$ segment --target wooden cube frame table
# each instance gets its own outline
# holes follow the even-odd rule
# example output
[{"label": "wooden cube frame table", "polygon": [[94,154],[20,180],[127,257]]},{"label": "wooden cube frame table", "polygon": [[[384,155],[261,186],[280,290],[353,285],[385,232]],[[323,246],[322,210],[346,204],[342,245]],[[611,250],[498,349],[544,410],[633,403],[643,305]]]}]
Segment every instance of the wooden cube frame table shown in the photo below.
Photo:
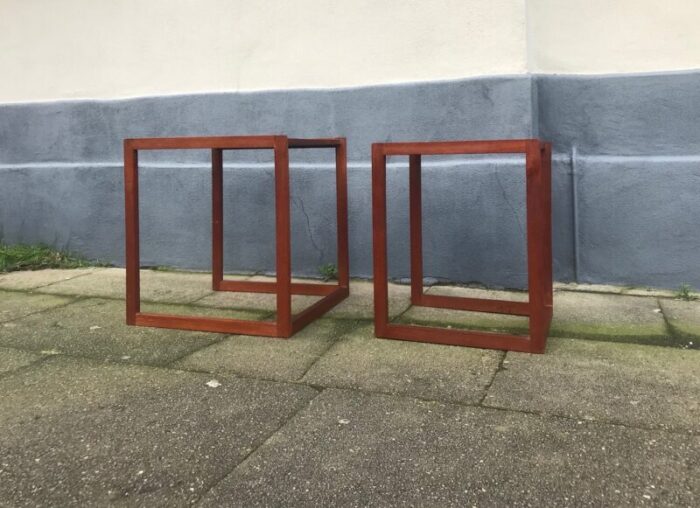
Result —
[{"label": "wooden cube frame table", "polygon": [[[373,240],[375,333],[376,337],[536,353],[544,353],[553,311],[551,210],[551,144],[537,139],[518,140],[466,141],[383,143],[372,144]],[[423,286],[421,183],[421,155],[447,155],[449,154],[524,154],[526,159],[526,203],[527,227],[528,302],[458,297],[424,294]],[[386,156],[409,156],[409,168],[411,304],[420,306],[527,316],[529,320],[529,335],[525,336],[479,331],[390,323],[388,313]]]},{"label": "wooden cube frame table", "polygon": [[[289,337],[345,299],[349,293],[348,217],[347,206],[347,154],[345,138],[295,139],[280,135],[268,136],[183,137],[177,138],[141,138],[124,140],[126,247],[126,324],[145,326],[276,337]],[[144,150],[164,150],[168,149],[211,149],[212,160],[212,285],[214,290],[266,293],[276,293],[276,322],[150,313],[140,312],[139,210],[138,181],[138,152]],[[270,149],[274,150],[276,239],[276,282],[268,282],[223,280],[223,150]],[[331,148],[335,150],[337,215],[338,284],[302,283],[291,282],[291,242],[289,149]],[[292,315],[291,298],[293,294],[324,297],[296,315]]]}]

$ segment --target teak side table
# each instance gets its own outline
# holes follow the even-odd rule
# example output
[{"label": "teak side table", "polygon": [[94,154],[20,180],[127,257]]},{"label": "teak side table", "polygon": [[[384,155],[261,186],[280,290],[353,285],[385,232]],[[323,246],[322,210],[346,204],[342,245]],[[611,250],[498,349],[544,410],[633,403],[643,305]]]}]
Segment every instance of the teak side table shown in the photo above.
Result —
[{"label": "teak side table", "polygon": [[[345,299],[349,293],[348,219],[347,204],[347,155],[345,138],[295,139],[280,135],[258,136],[153,138],[125,139],[124,144],[126,246],[126,324],[169,328],[277,337],[289,337]],[[212,155],[212,284],[213,290],[267,293],[276,293],[277,315],[275,322],[149,313],[140,312],[140,283],[138,181],[138,152],[142,150],[164,150],[169,149],[209,149]],[[274,149],[276,237],[276,282],[232,281],[223,279],[223,150]],[[307,148],[331,148],[335,150],[337,214],[338,285],[291,282],[290,190],[289,167],[289,149],[302,149]],[[291,313],[291,298],[292,294],[324,297],[296,315]]]},{"label": "teak side table", "polygon": [[[517,140],[376,143],[372,146],[373,239],[375,336],[386,338],[536,353],[544,353],[553,311],[551,211],[551,144],[537,139]],[[451,154],[526,154],[526,185],[528,302],[522,302],[432,295],[423,293],[421,182],[421,156]],[[421,306],[527,316],[529,320],[529,336],[389,323],[388,311],[386,157],[396,155],[409,157],[410,252],[411,288],[411,304]]]}]

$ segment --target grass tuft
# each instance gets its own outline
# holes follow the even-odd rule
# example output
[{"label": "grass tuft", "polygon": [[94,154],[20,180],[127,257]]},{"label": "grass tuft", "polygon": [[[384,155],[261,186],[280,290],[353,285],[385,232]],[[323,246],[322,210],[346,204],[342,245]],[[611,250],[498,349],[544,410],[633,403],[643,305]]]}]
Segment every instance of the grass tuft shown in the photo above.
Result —
[{"label": "grass tuft", "polygon": [[90,266],[107,266],[106,264],[89,260],[81,256],[67,252],[53,249],[45,245],[27,245],[23,244],[7,245],[0,242],[0,272],[8,272],[24,270],[38,270],[52,268],[76,268]]},{"label": "grass tuft", "polygon": [[686,301],[692,301],[697,298],[692,292],[692,287],[687,284],[681,284],[678,289],[675,296],[678,299]]},{"label": "grass tuft", "polygon": [[327,263],[329,264],[324,264],[318,267],[319,274],[321,275],[324,281],[336,280],[338,277],[338,273],[336,265],[332,263]]}]

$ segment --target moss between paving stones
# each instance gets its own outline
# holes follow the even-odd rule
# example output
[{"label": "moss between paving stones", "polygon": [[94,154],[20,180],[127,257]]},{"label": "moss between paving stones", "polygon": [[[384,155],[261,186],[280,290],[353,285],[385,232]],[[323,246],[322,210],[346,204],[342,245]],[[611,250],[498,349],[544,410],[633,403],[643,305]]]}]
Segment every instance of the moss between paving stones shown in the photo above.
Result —
[{"label": "moss between paving stones", "polygon": [[50,308],[65,305],[74,300],[73,298],[59,297],[55,296],[9,291],[0,291],[0,331],[11,326],[4,327],[1,323],[17,319],[33,313],[43,311]]},{"label": "moss between paving stones", "polygon": [[[57,309],[52,309],[5,324],[0,335],[0,345],[39,352],[47,351],[97,359],[159,365],[164,365],[202,347],[223,339],[225,335],[190,331],[130,326],[125,325],[125,307],[122,301],[96,299],[84,299]],[[201,308],[196,310],[201,314],[249,319],[262,317],[255,313]],[[176,305],[155,305],[144,308],[153,311],[175,314],[190,312],[193,308]]]},{"label": "moss between paving stones", "polygon": [[555,339],[550,340],[545,355],[532,355],[512,352],[508,353],[487,394],[485,405],[520,411],[541,412],[585,420],[600,420],[635,426],[672,428],[697,432],[700,419],[700,352],[650,346],[632,347],[628,345],[576,339]]},{"label": "moss between paving stones", "polygon": [[669,325],[672,330],[688,349],[700,349],[700,301],[660,300],[660,304]]},{"label": "moss between paving stones", "polygon": [[251,377],[284,381],[298,381],[315,361],[335,342],[358,326],[356,322],[348,320],[321,319],[312,323],[289,339],[247,336],[230,336],[220,342],[195,352],[173,364],[173,367],[191,370],[214,372],[226,372]]},{"label": "moss between paving stones", "polygon": [[0,447],[2,451],[0,503],[4,506],[189,506],[248,456],[317,394],[316,390],[305,386],[219,376],[216,388],[208,385],[212,375],[138,366],[111,364],[55,356],[34,367],[1,379],[2,409],[0,413]]},{"label": "moss between paving stones", "polygon": [[0,374],[10,372],[30,364],[43,358],[43,355],[33,353],[29,352],[10,348],[0,347]]},{"label": "moss between paving stones", "polygon": [[318,360],[304,377],[302,381],[313,385],[374,391],[447,401],[476,403],[483,397],[485,388],[492,378],[503,353],[496,351],[375,338],[372,324],[354,329],[334,344],[323,357]]}]

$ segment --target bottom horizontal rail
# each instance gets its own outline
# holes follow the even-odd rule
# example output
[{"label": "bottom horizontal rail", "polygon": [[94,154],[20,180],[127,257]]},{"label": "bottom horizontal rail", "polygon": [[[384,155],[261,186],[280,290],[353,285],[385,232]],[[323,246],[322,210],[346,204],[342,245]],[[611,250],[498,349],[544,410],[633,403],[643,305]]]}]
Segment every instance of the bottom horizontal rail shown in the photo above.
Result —
[{"label": "bottom horizontal rail", "polygon": [[530,316],[530,304],[527,302],[523,302],[503,300],[474,298],[450,296],[423,294],[420,299],[417,305],[421,306],[471,311],[515,315],[526,316]]},{"label": "bottom horizontal rail", "polygon": [[[277,283],[265,281],[246,281],[220,280],[218,286],[217,291],[241,292],[262,293],[277,293]],[[340,287],[336,284],[304,283],[291,282],[291,294],[297,295],[325,296],[331,294]]]},{"label": "bottom horizontal rail", "polygon": [[292,333],[295,333],[303,328],[311,322],[320,317],[339,303],[349,296],[349,289],[346,287],[336,287],[334,292],[318,301],[313,304],[292,318]]},{"label": "bottom horizontal rail", "polygon": [[204,317],[150,313],[137,313],[135,317],[135,324],[142,326],[201,331],[275,337],[277,336],[277,323],[225,318]]},{"label": "bottom horizontal rail", "polygon": [[533,350],[529,337],[507,334],[466,330],[459,330],[413,325],[388,324],[382,329],[376,330],[376,335],[383,338],[451,345],[522,352],[542,352]]}]

